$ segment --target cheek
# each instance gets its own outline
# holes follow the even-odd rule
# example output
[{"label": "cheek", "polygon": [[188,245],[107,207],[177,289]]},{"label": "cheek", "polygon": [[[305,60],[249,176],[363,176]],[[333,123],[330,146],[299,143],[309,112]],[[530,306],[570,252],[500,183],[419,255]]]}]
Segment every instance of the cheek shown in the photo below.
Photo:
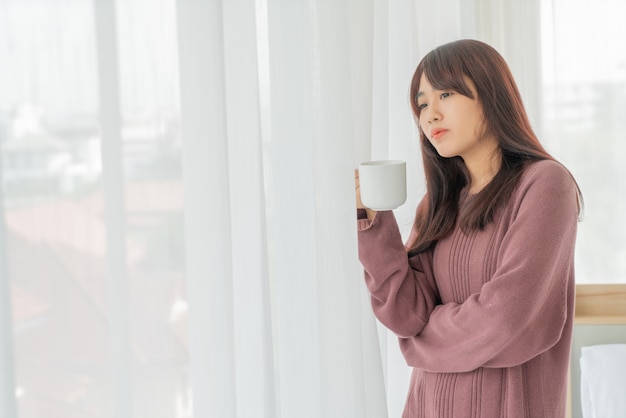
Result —
[{"label": "cheek", "polygon": [[424,140],[430,141],[430,138],[427,136],[426,131],[423,130],[421,124],[418,125],[419,131],[420,132],[418,132],[421,138],[426,139]]},{"label": "cheek", "polygon": [[426,126],[426,123],[421,116],[418,116],[418,127],[420,131],[424,132],[423,127],[424,126]]},{"label": "cheek", "polygon": [[431,138],[430,138],[425,134],[424,133],[421,137],[421,139],[424,145],[426,145],[436,150],[436,145],[439,145],[435,142],[433,142]]},{"label": "cheek", "polygon": [[487,135],[490,130],[486,119],[481,115],[479,124],[478,128],[481,133]]},{"label": "cheek", "polygon": [[486,121],[482,115],[478,115],[474,120],[473,122],[474,126],[474,134],[479,137],[483,137],[483,136],[487,135],[488,130]]}]

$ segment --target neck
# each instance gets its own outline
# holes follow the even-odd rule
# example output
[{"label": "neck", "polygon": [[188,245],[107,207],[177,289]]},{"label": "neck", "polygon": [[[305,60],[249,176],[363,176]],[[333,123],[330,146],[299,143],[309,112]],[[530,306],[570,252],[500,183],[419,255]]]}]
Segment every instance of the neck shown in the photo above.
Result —
[{"label": "neck", "polygon": [[464,160],[470,176],[469,192],[473,194],[477,193],[483,189],[493,178],[499,170],[501,165],[501,153],[497,144],[495,148],[489,149],[477,158],[466,160]]}]

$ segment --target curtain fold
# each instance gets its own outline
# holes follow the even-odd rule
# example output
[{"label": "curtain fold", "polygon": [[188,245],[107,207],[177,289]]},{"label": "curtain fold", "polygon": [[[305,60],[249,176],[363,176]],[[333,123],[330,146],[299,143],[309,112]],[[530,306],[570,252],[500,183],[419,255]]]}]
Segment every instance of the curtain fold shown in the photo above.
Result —
[{"label": "curtain fold", "polygon": [[[15,396],[16,392],[15,387],[15,361],[13,331],[12,321],[13,317],[12,313],[11,286],[8,265],[7,248],[5,213],[2,187],[0,185],[0,415],[5,416],[17,416],[17,410]],[[0,184],[2,184],[3,177],[0,173]]]},{"label": "curtain fold", "polygon": [[269,278],[263,164],[263,148],[261,130],[261,111],[259,81],[259,67],[257,33],[257,5],[254,0],[224,1],[223,18],[224,22],[226,113],[228,143],[230,190],[232,249],[234,328],[235,345],[234,349],[237,402],[237,417],[270,418],[276,416],[276,402],[273,351],[273,329],[271,321],[271,307],[269,295]]},{"label": "curtain fold", "polygon": [[322,416],[322,403],[319,312],[315,257],[315,203],[313,169],[314,114],[313,57],[313,23],[310,17],[311,2],[287,2],[267,1],[269,62],[270,137],[265,141],[268,191],[266,189],[268,245],[273,328],[275,333],[276,385],[279,417],[296,416],[309,417]]},{"label": "curtain fold", "polygon": [[218,0],[207,1],[179,0],[177,14],[179,45],[181,120],[183,145],[182,149],[187,297],[189,309],[189,365],[194,417],[236,417],[232,246],[228,141],[227,136],[222,2]]},{"label": "curtain fold", "polygon": [[109,349],[109,360],[111,375],[111,415],[116,418],[123,418],[132,415],[132,375],[129,286],[127,267],[126,226],[122,140],[122,124],[119,76],[115,2],[111,0],[103,0],[95,3],[94,12],[94,20],[96,24],[96,36],[100,110],[99,115],[102,139],[101,148],[103,179],[103,193],[106,240],[108,296],[107,313],[110,328]]},{"label": "curtain fold", "polygon": [[[352,36],[368,39],[371,32],[351,26],[350,12],[354,10],[350,2],[338,3],[331,0],[319,0],[314,11],[314,62],[313,89],[315,98],[313,115],[314,133],[313,170],[315,202],[316,279],[318,288],[320,312],[320,337],[322,368],[322,416],[343,417],[375,417],[385,415],[381,404],[366,404],[368,396],[375,402],[376,392],[367,393],[364,369],[376,365],[376,357],[366,358],[367,352],[362,349],[375,342],[372,334],[364,334],[359,324],[363,321],[372,321],[369,304],[362,304],[360,272],[356,262],[354,224],[353,183],[354,153],[351,138],[355,138],[355,142],[364,141],[366,137],[355,137],[359,120],[358,108],[353,110],[353,88],[371,97],[371,84],[365,78],[351,82],[351,76],[367,65],[370,59],[364,55],[351,54]],[[373,2],[361,2],[360,6],[369,14],[372,10]]]}]

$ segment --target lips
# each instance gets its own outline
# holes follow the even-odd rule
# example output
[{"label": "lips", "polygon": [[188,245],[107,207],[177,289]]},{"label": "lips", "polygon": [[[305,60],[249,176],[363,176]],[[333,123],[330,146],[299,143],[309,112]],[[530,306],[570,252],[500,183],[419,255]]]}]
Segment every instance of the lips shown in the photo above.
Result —
[{"label": "lips", "polygon": [[431,131],[431,137],[436,140],[440,138],[446,133],[448,132],[448,129],[440,128],[436,128]]}]

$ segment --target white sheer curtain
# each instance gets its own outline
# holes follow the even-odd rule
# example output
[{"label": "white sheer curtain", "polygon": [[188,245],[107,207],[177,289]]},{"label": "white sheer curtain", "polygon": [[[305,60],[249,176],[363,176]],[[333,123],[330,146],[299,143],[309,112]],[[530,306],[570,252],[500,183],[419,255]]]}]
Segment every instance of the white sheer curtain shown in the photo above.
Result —
[{"label": "white sheer curtain", "polygon": [[[355,140],[353,131],[357,120],[368,125],[369,114],[360,114],[353,108],[352,89],[368,92],[372,79],[351,80],[351,67],[369,67],[369,55],[351,51],[355,36],[370,36],[371,26],[352,17],[351,10],[358,4],[325,2],[269,2],[265,4],[246,1],[205,3],[180,1],[178,18],[181,55],[181,107],[183,123],[187,257],[188,270],[191,355],[190,364],[193,386],[194,413],[200,416],[301,416],[374,417],[384,415],[384,399],[374,325],[356,261],[352,170],[355,165]],[[215,40],[207,50],[205,38]],[[219,318],[208,330],[205,324]]]},{"label": "white sheer curtain", "polygon": [[366,159],[399,158],[408,161],[409,194],[407,203],[395,212],[406,239],[415,207],[424,190],[416,130],[408,102],[409,80],[421,56],[441,43],[464,37],[483,39],[499,49],[512,66],[534,123],[543,124],[540,0],[513,3],[502,0],[389,1],[381,0],[127,0],[0,1],[0,59],[7,64],[0,67],[0,134],[2,170],[0,241],[0,416],[95,417],[282,417],[400,417],[410,373],[398,351],[396,338],[378,325],[372,315],[356,252],[353,168]]}]

